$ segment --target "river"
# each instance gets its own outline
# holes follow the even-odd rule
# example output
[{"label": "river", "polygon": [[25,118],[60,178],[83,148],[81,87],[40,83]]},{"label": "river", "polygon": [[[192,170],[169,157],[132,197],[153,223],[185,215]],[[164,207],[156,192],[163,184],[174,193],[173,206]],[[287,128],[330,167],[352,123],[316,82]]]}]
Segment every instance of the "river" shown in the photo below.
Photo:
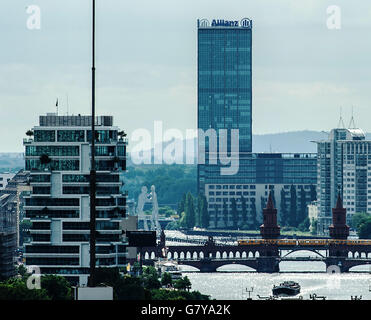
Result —
[{"label": "river", "polygon": [[[223,300],[245,300],[249,295],[246,290],[252,291],[250,294],[251,298],[258,299],[258,295],[266,297],[272,295],[272,287],[284,281],[291,280],[297,282],[301,285],[301,292],[299,295],[305,299],[309,299],[311,294],[316,294],[319,296],[324,296],[329,300],[350,300],[352,296],[362,296],[362,300],[371,300],[371,266],[364,265],[351,268],[352,272],[339,274],[332,274],[326,273],[326,267],[324,262],[310,261],[312,262],[303,262],[299,261],[295,262],[280,262],[280,273],[275,273],[271,274],[254,272],[254,270],[242,265],[229,265],[220,267],[216,273],[203,273],[195,272],[196,269],[184,265],[180,266],[183,276],[187,276],[190,280],[192,284],[192,290],[197,290],[204,294],[210,295],[212,299]],[[299,251],[291,254],[291,256],[315,256],[315,253],[308,251]]]}]

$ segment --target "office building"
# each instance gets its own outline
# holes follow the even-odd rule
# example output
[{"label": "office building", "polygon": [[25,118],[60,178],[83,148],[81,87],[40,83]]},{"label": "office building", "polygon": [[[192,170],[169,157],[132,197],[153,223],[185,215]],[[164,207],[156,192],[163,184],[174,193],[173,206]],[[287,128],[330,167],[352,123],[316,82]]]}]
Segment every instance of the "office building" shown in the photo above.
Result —
[{"label": "office building", "polygon": [[[243,159],[240,163],[240,171],[238,179],[233,176],[221,180],[218,175],[217,169],[209,166],[205,176],[205,194],[207,199],[210,216],[210,227],[215,227],[215,210],[219,217],[219,227],[224,227],[225,218],[223,218],[224,202],[227,206],[229,219],[227,226],[232,226],[231,208],[232,198],[236,200],[238,211],[242,210],[241,195],[246,201],[246,206],[249,215],[252,210],[256,210],[258,222],[262,222],[262,211],[266,204],[268,199],[270,190],[274,198],[275,206],[278,210],[279,221],[281,222],[281,199],[284,199],[286,208],[290,207],[291,192],[290,191],[293,186],[296,193],[297,203],[297,211],[300,212],[301,198],[305,191],[305,201],[306,205],[316,199],[317,169],[317,156],[313,153],[250,153],[248,158]],[[285,195],[282,197],[281,192]]]},{"label": "office building", "polygon": [[318,182],[317,186],[318,202],[318,234],[328,234],[328,227],[332,223],[331,208],[335,208],[338,193],[339,191],[343,200],[343,205],[347,213],[347,224],[349,224],[354,214],[365,212],[371,213],[371,141],[367,140],[363,131],[357,128],[336,128],[331,131],[327,140],[317,141],[318,159]]},{"label": "office building", "polygon": [[[91,153],[91,116],[59,116],[55,113],[40,117],[39,125],[32,129],[34,138],[24,140],[25,150],[25,166],[30,175],[31,194],[25,198],[25,217],[32,222],[31,232],[32,242],[25,244],[26,265],[38,265],[42,274],[56,274],[64,276],[74,284],[87,285],[89,270],[90,197],[89,192]],[[96,261],[98,267],[116,267],[125,265],[125,239],[122,234],[121,223],[126,214],[126,195],[119,191],[123,183],[120,179],[120,172],[126,169],[126,141],[121,137],[117,127],[113,125],[113,116],[100,116],[95,119],[96,133],[95,158],[97,187],[96,188]]]},{"label": "office building", "polygon": [[15,174],[14,173],[10,173],[6,172],[7,173],[0,173],[0,190],[4,190],[7,185],[8,182],[13,178]]},{"label": "office building", "polygon": [[[280,208],[281,190],[285,193],[285,202],[289,202],[291,185],[295,187],[299,199],[303,194],[300,189],[304,189],[307,204],[313,200],[313,190],[316,183],[316,154],[252,153],[252,21],[245,18],[239,21],[223,20],[198,20],[198,128],[205,132],[205,138],[198,136],[198,189],[199,193],[204,193],[207,199],[210,217],[210,227],[215,227],[215,211],[220,218],[220,225],[231,226],[232,222],[226,222],[225,214],[226,210],[230,216],[232,198],[236,199],[238,211],[242,208],[241,195],[246,199],[247,210],[255,210],[261,223],[261,212],[267,201],[270,189],[272,189],[276,208]],[[232,157],[237,151],[237,164],[230,164],[231,168],[237,168],[233,174],[223,174],[221,169],[227,166],[221,161],[222,151],[220,144],[222,129],[228,130],[227,151]],[[217,147],[212,145],[208,133],[209,128],[215,130]],[[233,149],[233,130],[238,130],[238,149]],[[200,161],[203,151],[205,156],[204,161]]]},{"label": "office building", "polygon": [[[198,20],[198,49],[197,53],[198,63],[198,128],[206,132],[210,129],[216,129],[216,137],[219,142],[219,130],[226,129],[228,134],[227,149],[231,149],[231,141],[230,136],[233,129],[239,129],[239,147],[238,151],[240,159],[252,152],[252,32],[252,21],[246,18],[239,21],[213,20],[209,23],[206,19]],[[209,166],[220,169],[223,165],[219,162],[215,164],[209,164],[209,158],[214,156],[212,147],[207,139],[203,141],[199,140],[199,154],[203,152],[201,147],[204,143],[205,153],[205,163],[198,164],[198,188],[200,192],[204,192]],[[242,176],[239,172],[234,177],[238,182]],[[218,173],[221,182],[224,178]]]},{"label": "office building", "polygon": [[0,195],[0,281],[7,279],[15,275],[15,256],[17,240],[16,217],[16,208],[17,204],[15,200],[15,195],[11,194],[4,194],[6,193]]}]

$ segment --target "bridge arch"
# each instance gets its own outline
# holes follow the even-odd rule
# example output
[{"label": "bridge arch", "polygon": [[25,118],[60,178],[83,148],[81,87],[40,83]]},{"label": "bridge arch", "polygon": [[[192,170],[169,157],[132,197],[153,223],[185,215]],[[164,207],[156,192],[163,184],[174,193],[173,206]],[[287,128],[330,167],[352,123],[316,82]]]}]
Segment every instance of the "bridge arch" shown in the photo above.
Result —
[{"label": "bridge arch", "polygon": [[219,272],[227,271],[231,270],[231,266],[235,267],[233,269],[236,267],[241,268],[241,271],[248,272],[256,272],[256,269],[251,266],[248,266],[242,263],[226,263],[226,264],[219,266],[221,267],[216,268],[216,271]]},{"label": "bridge arch", "polygon": [[371,272],[371,264],[369,264],[366,262],[361,262],[360,260],[359,264],[354,265],[349,268],[349,271],[352,272]]},{"label": "bridge arch", "polygon": [[325,258],[325,256],[318,251],[314,249],[306,248],[300,248],[296,249],[293,249],[291,250],[287,253],[282,256],[282,258],[286,257],[292,254],[293,253],[299,252],[302,251],[309,251],[314,253],[319,256],[323,258]]}]

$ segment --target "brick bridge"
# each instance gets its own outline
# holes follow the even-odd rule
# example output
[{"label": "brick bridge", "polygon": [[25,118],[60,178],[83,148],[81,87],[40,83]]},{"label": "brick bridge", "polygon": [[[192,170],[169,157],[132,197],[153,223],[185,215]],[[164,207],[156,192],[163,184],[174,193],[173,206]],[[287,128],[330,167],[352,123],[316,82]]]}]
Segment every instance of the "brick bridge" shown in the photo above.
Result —
[{"label": "brick bridge", "polygon": [[[161,238],[157,247],[142,248],[142,258],[144,263],[149,263],[161,257],[177,260],[178,263],[195,267],[202,272],[214,272],[221,266],[232,264],[244,265],[254,269],[258,272],[279,272],[279,263],[283,261],[320,261],[325,263],[328,270],[347,272],[354,266],[371,264],[371,242],[366,244],[352,244],[352,241],[346,241],[349,234],[349,228],[346,224],[346,210],[342,206],[342,202],[339,194],[336,206],[332,211],[333,219],[333,224],[329,227],[331,239],[341,241],[318,241],[317,245],[314,238],[312,244],[302,244],[298,243],[291,245],[279,245],[280,241],[276,241],[280,235],[280,228],[277,224],[277,211],[274,207],[271,195],[269,195],[267,206],[263,211],[263,223],[260,229],[263,240],[260,244],[236,245],[225,245],[217,244],[211,236],[203,245],[186,245],[166,246],[165,234],[161,233]],[[317,257],[290,257],[291,253],[302,250],[315,252]],[[326,251],[324,255],[319,251]],[[289,252],[284,254],[284,250]]]},{"label": "brick bridge", "polygon": [[[279,263],[285,261],[315,261],[324,262],[327,268],[334,266],[341,272],[347,272],[354,266],[371,264],[371,245],[321,245],[303,246],[297,245],[293,246],[265,245],[250,245],[246,246],[230,245],[220,245],[214,242],[213,238],[209,236],[209,240],[203,245],[187,245],[165,246],[160,242],[159,247],[148,247],[142,249],[142,256],[145,264],[164,256],[163,249],[166,250],[165,256],[170,260],[176,260],[179,264],[188,265],[196,268],[202,272],[216,272],[219,267],[232,264],[247,266],[259,272],[269,272],[267,273],[279,272]],[[293,257],[289,255],[294,252],[302,250],[316,252],[316,257]],[[325,255],[321,254],[325,250]]]}]

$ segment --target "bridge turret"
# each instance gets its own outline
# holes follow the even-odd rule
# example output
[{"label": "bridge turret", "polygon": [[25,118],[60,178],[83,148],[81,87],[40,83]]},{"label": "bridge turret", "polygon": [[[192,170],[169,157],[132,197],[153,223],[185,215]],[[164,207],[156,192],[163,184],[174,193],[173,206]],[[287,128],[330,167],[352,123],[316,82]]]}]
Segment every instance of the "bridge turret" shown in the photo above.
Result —
[{"label": "bridge turret", "polygon": [[347,238],[349,234],[349,227],[346,223],[346,210],[343,206],[342,200],[339,191],[337,200],[336,207],[332,209],[332,223],[329,227],[329,229],[330,237],[334,239],[347,239]]},{"label": "bridge turret", "polygon": [[160,236],[160,247],[165,247],[166,239],[165,233],[164,230],[162,230]]},{"label": "bridge turret", "polygon": [[277,210],[274,206],[272,196],[270,191],[267,203],[266,208],[263,209],[263,223],[260,227],[260,231],[262,238],[267,239],[275,239],[279,238],[280,234],[280,226],[278,226],[277,221]]}]

